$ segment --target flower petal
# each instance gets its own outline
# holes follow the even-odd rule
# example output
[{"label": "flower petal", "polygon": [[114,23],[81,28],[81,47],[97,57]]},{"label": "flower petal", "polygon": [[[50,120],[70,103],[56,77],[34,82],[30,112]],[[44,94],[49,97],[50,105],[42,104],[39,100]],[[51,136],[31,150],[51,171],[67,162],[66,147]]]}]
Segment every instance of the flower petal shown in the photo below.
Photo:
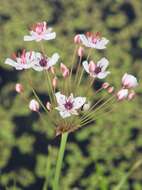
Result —
[{"label": "flower petal", "polygon": [[85,46],[90,47],[90,44],[88,40],[84,34],[80,34],[79,36],[81,41]]},{"label": "flower petal", "polygon": [[63,118],[70,117],[72,115],[67,111],[61,111],[59,112],[61,117]]},{"label": "flower petal", "polygon": [[56,99],[58,104],[61,105],[65,104],[66,100],[66,96],[60,93],[60,92],[56,92],[58,93],[55,93]]},{"label": "flower petal", "polygon": [[48,63],[48,68],[54,65],[55,65],[59,58],[60,57],[58,53],[54,53]]},{"label": "flower petal", "polygon": [[31,36],[27,35],[25,36],[24,37],[24,41],[31,41],[35,40],[34,36]]},{"label": "flower petal", "polygon": [[78,98],[74,98],[73,107],[74,109],[78,109],[82,107],[86,100],[86,98],[84,97],[76,97]]},{"label": "flower petal", "polygon": [[46,40],[51,40],[56,38],[56,33],[54,32],[50,33],[48,33],[44,35],[43,34],[43,39]]},{"label": "flower petal", "polygon": [[109,65],[109,61],[105,58],[104,57],[97,62],[97,66],[101,67],[101,70],[104,72],[108,66]]},{"label": "flower petal", "polygon": [[5,61],[5,65],[6,64],[16,67],[18,65],[17,62],[16,62],[9,58],[8,57]]},{"label": "flower petal", "polygon": [[111,73],[108,71],[105,72],[99,72],[101,73],[97,74],[97,78],[102,79],[103,79],[109,74]]},{"label": "flower petal", "polygon": [[84,68],[87,73],[91,73],[89,71],[89,66],[88,61],[83,61],[82,65],[83,65]]}]

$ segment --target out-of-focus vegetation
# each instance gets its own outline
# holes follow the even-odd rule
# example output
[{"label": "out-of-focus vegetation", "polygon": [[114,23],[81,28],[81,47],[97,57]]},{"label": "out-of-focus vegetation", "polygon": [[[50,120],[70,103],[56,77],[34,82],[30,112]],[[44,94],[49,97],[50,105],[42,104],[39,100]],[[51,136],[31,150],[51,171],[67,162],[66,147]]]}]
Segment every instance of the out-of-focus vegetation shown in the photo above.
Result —
[{"label": "out-of-focus vegetation", "polygon": [[[48,122],[47,117],[43,112],[42,121],[37,114],[31,114],[21,97],[16,95],[14,91],[14,86],[16,82],[24,83],[27,96],[32,97],[27,80],[27,72],[18,72],[8,66],[4,65],[4,61],[6,57],[10,56],[12,52],[19,50],[23,48],[37,50],[41,49],[37,43],[33,42],[27,43],[23,41],[23,36],[28,33],[27,28],[32,24],[39,21],[48,21],[49,25],[52,25],[57,33],[57,39],[51,42],[43,42],[48,55],[55,51],[60,53],[64,63],[69,65],[71,60],[74,46],[73,41],[73,37],[77,32],[95,31],[99,31],[110,40],[108,48],[100,54],[96,50],[91,57],[98,58],[98,55],[104,55],[110,60],[110,69],[112,73],[107,79],[115,86],[120,86],[120,81],[123,73],[127,72],[136,75],[140,80],[142,76],[142,4],[141,0],[72,0],[7,0],[1,0],[0,3],[0,189],[4,190],[8,186],[10,190],[16,182],[16,190],[23,189],[27,190],[31,189],[38,190],[42,189],[45,178],[47,174],[46,169],[49,161],[48,146],[52,146],[51,156],[51,170],[48,182],[51,186],[53,176],[57,152],[60,138],[54,138],[54,130]],[[62,190],[93,190],[97,189],[102,190],[115,190],[115,187],[130,170],[136,162],[142,160],[142,121],[141,114],[142,96],[141,83],[137,91],[138,95],[134,101],[122,103],[116,106],[113,112],[105,117],[101,117],[94,126],[89,126],[72,133],[69,137],[62,176],[60,181]],[[134,170],[123,185],[122,190],[142,190],[142,168],[141,166]],[[47,98],[46,85],[42,73],[38,73],[33,71],[28,71],[32,78],[40,96],[46,102]]]}]

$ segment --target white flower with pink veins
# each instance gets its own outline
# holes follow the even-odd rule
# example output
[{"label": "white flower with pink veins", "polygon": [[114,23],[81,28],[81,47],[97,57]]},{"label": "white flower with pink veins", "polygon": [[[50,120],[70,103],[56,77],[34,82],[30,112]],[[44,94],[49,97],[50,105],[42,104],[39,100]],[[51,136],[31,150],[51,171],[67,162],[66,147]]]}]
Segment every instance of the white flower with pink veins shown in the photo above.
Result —
[{"label": "white flower with pink veins", "polygon": [[34,40],[38,42],[42,40],[50,40],[55,39],[56,35],[56,33],[54,32],[52,32],[52,28],[50,26],[48,29],[47,24],[44,20],[44,22],[41,22],[34,25],[33,26],[30,32],[30,35],[28,35],[24,36],[24,41],[32,41]]},{"label": "white flower with pink veins", "polygon": [[136,88],[134,87],[138,86],[137,78],[130,74],[127,73],[126,72],[122,78],[122,84],[124,88]]},{"label": "white flower with pink veins", "polygon": [[107,68],[109,64],[109,61],[105,58],[103,58],[99,60],[96,64],[92,61],[91,60],[88,64],[88,61],[83,61],[83,63],[82,63],[85,70],[88,74],[90,74],[91,77],[96,78],[103,79],[109,74],[111,73],[108,71],[106,71]]},{"label": "white flower with pink veins", "polygon": [[80,34],[78,35],[80,40],[80,43],[81,41],[83,45],[90,48],[101,49],[105,49],[107,44],[108,44],[109,40],[104,37],[102,37],[101,38],[100,33],[97,32],[96,34],[90,33],[92,32],[88,32],[85,34]]},{"label": "white flower with pink veins", "polygon": [[28,69],[32,67],[34,63],[36,56],[36,52],[32,51],[31,52],[27,52],[24,50],[23,50],[21,55],[17,57],[16,55],[13,55],[13,59],[9,58],[8,57],[5,61],[5,65],[6,64],[10,65],[16,68],[16,70],[19,70]]},{"label": "white flower with pink veins", "polygon": [[78,110],[85,104],[86,100],[86,98],[84,97],[76,97],[74,98],[72,93],[69,97],[67,97],[59,92],[58,92],[55,94],[58,105],[59,106],[54,109],[57,109],[59,112],[61,117],[63,118],[70,117],[72,115],[78,115],[78,111],[76,110]]},{"label": "white flower with pink veins", "polygon": [[59,54],[57,53],[55,53],[51,56],[53,57],[49,57],[42,55],[44,54],[38,53],[36,54],[36,58],[32,67],[34,70],[39,71],[47,70],[51,68],[52,66],[56,64],[59,58]]}]

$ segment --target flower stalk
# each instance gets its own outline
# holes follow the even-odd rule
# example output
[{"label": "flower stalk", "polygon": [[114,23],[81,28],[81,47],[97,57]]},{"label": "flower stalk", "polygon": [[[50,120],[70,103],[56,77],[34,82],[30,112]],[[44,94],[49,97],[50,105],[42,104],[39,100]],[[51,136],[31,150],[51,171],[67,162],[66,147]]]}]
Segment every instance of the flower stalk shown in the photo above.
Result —
[{"label": "flower stalk", "polygon": [[65,149],[67,140],[68,134],[66,131],[65,133],[63,133],[61,137],[61,141],[58,155],[57,162],[55,170],[55,174],[53,183],[53,187],[52,190],[59,190],[59,180],[61,172],[62,165]]}]

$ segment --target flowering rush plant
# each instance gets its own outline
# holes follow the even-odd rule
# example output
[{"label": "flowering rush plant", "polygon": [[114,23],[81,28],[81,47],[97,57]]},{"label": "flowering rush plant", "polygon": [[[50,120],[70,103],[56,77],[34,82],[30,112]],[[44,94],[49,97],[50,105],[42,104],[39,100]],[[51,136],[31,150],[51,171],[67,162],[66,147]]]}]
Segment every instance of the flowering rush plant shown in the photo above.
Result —
[{"label": "flowering rush plant", "polygon": [[[120,89],[116,90],[108,82],[104,82],[104,79],[110,75],[110,71],[108,71],[109,61],[106,57],[103,57],[98,60],[93,60],[91,56],[94,51],[102,51],[106,49],[109,42],[109,40],[101,36],[99,32],[95,33],[88,32],[85,34],[77,34],[74,38],[74,42],[76,46],[72,60],[72,64],[70,68],[65,64],[60,61],[60,55],[56,52],[49,56],[47,55],[43,46],[43,41],[48,41],[56,38],[56,33],[52,31],[52,28],[48,27],[46,22],[42,22],[34,25],[30,30],[30,34],[24,36],[24,41],[35,41],[41,44],[41,48],[40,52],[23,50],[20,55],[15,55],[5,60],[5,64],[11,65],[13,67],[17,70],[23,70],[32,69],[36,72],[43,72],[47,81],[48,87],[48,93],[49,99],[45,106],[38,96],[30,80],[29,84],[35,97],[29,101],[29,110],[39,113],[41,107],[47,114],[48,119],[55,127],[55,135],[61,135],[61,141],[53,183],[53,190],[59,190],[59,180],[65,147],[67,139],[69,133],[89,124],[93,124],[100,115],[108,113],[108,107],[114,102],[118,102],[126,100],[132,100],[136,95],[134,88],[138,86],[138,82],[135,76],[125,73],[122,77],[121,85]],[[24,96],[24,86],[18,82],[15,87],[17,92]],[[93,94],[89,94],[90,89],[96,85],[98,80],[101,80],[101,85]],[[99,96],[101,91],[105,91],[107,95],[100,98]],[[83,91],[79,90],[81,85],[85,85],[86,86]],[[97,101],[92,100],[97,96]],[[86,85],[86,81],[88,81],[87,86]]]}]

